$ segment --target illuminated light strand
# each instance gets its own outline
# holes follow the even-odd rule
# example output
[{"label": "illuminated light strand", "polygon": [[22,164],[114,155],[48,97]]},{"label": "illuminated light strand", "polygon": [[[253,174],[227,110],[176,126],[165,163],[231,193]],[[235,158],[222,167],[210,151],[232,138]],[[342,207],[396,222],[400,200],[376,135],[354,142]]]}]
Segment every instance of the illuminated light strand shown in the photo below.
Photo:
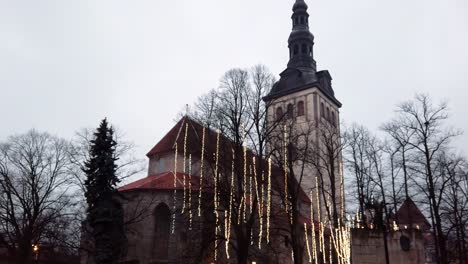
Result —
[{"label": "illuminated light strand", "polygon": [[304,230],[305,234],[306,242],[307,251],[309,259],[309,263],[312,263],[312,258],[311,251],[309,243],[307,228],[307,224],[305,222],[304,224]]},{"label": "illuminated light strand", "polygon": [[265,185],[264,183],[265,179],[264,175],[264,171],[262,171],[261,178],[261,182],[260,186],[261,190],[260,196],[261,195],[258,199],[259,199],[260,205],[259,204],[261,214],[260,219],[260,230],[259,237],[260,235],[259,242],[259,249],[261,249],[261,245],[263,237],[263,229],[264,229],[263,225],[265,214],[264,209],[265,211],[265,202],[266,202],[264,197],[265,193]]},{"label": "illuminated light strand", "polygon": [[244,204],[244,197],[241,197],[240,206],[239,205],[238,220],[238,224],[239,226],[242,220],[242,211]]},{"label": "illuminated light strand", "polygon": [[253,202],[252,185],[252,165],[250,166],[249,179],[249,204],[250,214],[252,214],[253,206]]},{"label": "illuminated light strand", "polygon": [[318,181],[318,177],[316,174],[315,178],[316,194],[317,213],[317,218],[319,225],[319,248],[321,253],[322,251],[322,238],[321,225],[322,227],[321,220],[321,212],[320,203],[319,190]]},{"label": "illuminated light strand", "polygon": [[188,181],[189,181],[188,185],[189,191],[188,207],[189,213],[189,230],[192,230],[193,213],[192,206],[192,156],[190,153],[189,158],[189,177]]},{"label": "illuminated light strand", "polygon": [[256,195],[258,208],[259,214],[259,226],[260,224],[259,236],[258,245],[259,249],[261,249],[261,245],[263,233],[263,220],[262,205],[262,201],[260,196],[259,195],[258,182],[257,178],[256,161],[255,157],[253,157],[253,162],[254,172],[253,170],[254,176],[255,189]]},{"label": "illuminated light strand", "polygon": [[198,216],[201,217],[201,213],[202,195],[203,178],[204,170],[204,165],[205,139],[206,129],[207,128],[203,127],[202,138],[202,148],[201,155],[200,174],[199,192],[198,197]]},{"label": "illuminated light strand", "polygon": [[219,205],[218,198],[219,200],[218,193],[218,170],[219,152],[219,148],[220,132],[217,133],[216,152],[215,164],[214,185],[214,212],[216,217],[215,232],[215,262],[217,261],[218,253],[217,245],[218,235],[219,220],[218,205]]},{"label": "illuminated light strand", "polygon": [[285,193],[284,195],[285,199],[284,204],[285,202],[285,210],[288,215],[289,215],[289,211],[288,206],[289,202],[288,187],[288,170],[287,172],[288,167],[287,150],[287,136],[286,127],[285,125],[284,140],[284,183]]},{"label": "illuminated light strand", "polygon": [[230,259],[229,248],[229,227],[229,218],[225,216],[228,216],[228,211],[225,210],[224,212],[225,232],[225,237],[227,238],[225,242],[225,246],[226,254],[227,259]]},{"label": "illuminated light strand", "polygon": [[[318,254],[316,244],[315,227],[313,203],[311,202],[310,208],[311,214],[311,218],[310,216],[312,228],[312,251],[315,264],[318,264]],[[310,194],[311,199],[313,196],[313,192],[311,189]]]},{"label": "illuminated light strand", "polygon": [[268,177],[267,200],[267,242],[268,244],[270,241],[270,226],[271,208],[271,165],[272,167],[271,156],[268,160]]},{"label": "illuminated light strand", "polygon": [[174,185],[173,206],[173,214],[172,225],[172,229],[171,233],[174,234],[175,230],[176,211],[177,199],[177,168],[178,150],[178,145],[176,141],[175,145],[174,164],[174,173],[173,171],[174,179]]},{"label": "illuminated light strand", "polygon": [[229,259],[228,249],[231,233],[232,215],[233,205],[234,177],[234,169],[235,165],[234,162],[235,158],[235,154],[234,149],[231,149],[232,151],[231,174],[230,193],[229,207],[229,211],[226,230],[227,230],[226,241],[226,250],[228,258]]},{"label": "illuminated light strand", "polygon": [[[244,162],[243,179],[243,193],[244,201],[243,220],[245,224],[246,222],[246,212],[248,208],[247,199],[247,148],[245,140],[245,136],[244,134],[243,145]],[[245,131],[244,129],[244,133],[245,135]]]},{"label": "illuminated light strand", "polygon": [[[329,238],[329,263],[333,263],[332,250],[333,250],[332,245],[333,247],[332,240],[332,235],[330,235]],[[332,230],[330,230],[330,234],[333,234],[334,231]]]},{"label": "illuminated light strand", "polygon": [[185,130],[184,141],[183,160],[183,202],[182,215],[185,211],[186,207],[186,168],[186,163],[187,143],[188,125],[188,123],[185,123]]}]

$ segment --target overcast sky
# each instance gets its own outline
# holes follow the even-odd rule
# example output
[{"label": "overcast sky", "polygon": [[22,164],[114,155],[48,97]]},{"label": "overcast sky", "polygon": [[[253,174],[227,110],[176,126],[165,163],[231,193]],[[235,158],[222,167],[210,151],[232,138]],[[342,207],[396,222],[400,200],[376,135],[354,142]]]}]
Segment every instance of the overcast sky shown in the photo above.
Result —
[{"label": "overcast sky", "polygon": [[[233,67],[249,67],[259,63],[264,64],[276,75],[285,69],[288,58],[287,41],[291,28],[290,15],[294,0],[183,0],[173,1],[151,0],[55,0],[0,0],[0,140],[4,140],[8,135],[25,132],[32,127],[70,139],[79,128],[98,126],[100,119],[106,117],[139,146],[138,151],[142,156],[173,126],[176,114],[187,104],[192,104],[198,96],[217,86],[222,73]],[[365,0],[308,0],[311,30],[315,36],[315,57],[319,70],[326,69],[331,73],[336,96],[343,104],[341,115],[347,123],[357,122],[376,130],[381,123],[389,119],[396,103],[410,98],[417,92],[429,93],[434,99],[448,99],[452,115],[451,123],[467,132],[456,143],[468,154],[467,90],[468,86],[468,2],[464,0],[397,0],[387,1]]]}]

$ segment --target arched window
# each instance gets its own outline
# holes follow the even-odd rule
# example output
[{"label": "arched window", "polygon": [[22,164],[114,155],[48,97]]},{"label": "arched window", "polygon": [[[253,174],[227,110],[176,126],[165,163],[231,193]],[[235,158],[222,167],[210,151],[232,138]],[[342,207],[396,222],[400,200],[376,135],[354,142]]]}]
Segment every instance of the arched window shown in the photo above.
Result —
[{"label": "arched window", "polygon": [[304,18],[302,15],[300,18],[300,24],[304,24]]},{"label": "arched window", "polygon": [[297,115],[299,116],[303,116],[304,114],[304,103],[303,101],[299,101],[297,104]]},{"label": "arched window", "polygon": [[292,104],[288,104],[287,107],[287,119],[289,119],[293,118],[293,108],[294,108]]},{"label": "arched window", "polygon": [[326,119],[329,120],[330,120],[330,111],[328,107],[327,107],[326,111],[327,111],[326,115]]},{"label": "arched window", "polygon": [[302,54],[307,54],[307,45],[306,44],[302,44],[301,50]]},{"label": "arched window", "polygon": [[294,45],[294,50],[293,54],[296,55],[298,54],[299,50],[299,48],[297,44]]},{"label": "arched window", "polygon": [[294,22],[293,26],[294,24],[294,26],[298,24],[298,17],[295,17]]},{"label": "arched window", "polygon": [[335,126],[337,126],[337,122],[336,118],[335,113],[336,112],[332,111],[332,122],[333,126],[337,127]]},{"label": "arched window", "polygon": [[313,57],[311,56],[313,56],[312,50],[312,46],[310,46],[309,49],[309,56]]},{"label": "arched window", "polygon": [[168,249],[170,234],[171,213],[169,208],[166,204],[162,203],[155,208],[154,213],[154,227],[153,240],[152,255],[154,259],[161,260],[168,260],[169,251]]},{"label": "arched window", "polygon": [[279,108],[276,108],[276,120],[281,120],[283,117],[283,111],[281,107],[277,107]]},{"label": "arched window", "polygon": [[320,111],[321,113],[321,115],[324,119],[325,115],[325,110],[324,105],[325,104],[321,103]]}]

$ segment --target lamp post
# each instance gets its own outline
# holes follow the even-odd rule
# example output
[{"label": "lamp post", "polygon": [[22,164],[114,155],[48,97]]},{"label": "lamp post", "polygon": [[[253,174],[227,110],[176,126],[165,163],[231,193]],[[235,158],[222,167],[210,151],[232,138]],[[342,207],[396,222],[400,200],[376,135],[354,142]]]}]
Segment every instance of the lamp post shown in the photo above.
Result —
[{"label": "lamp post", "polygon": [[36,263],[38,262],[38,258],[39,248],[38,244],[33,244],[32,247],[33,252],[34,256],[34,259]]}]

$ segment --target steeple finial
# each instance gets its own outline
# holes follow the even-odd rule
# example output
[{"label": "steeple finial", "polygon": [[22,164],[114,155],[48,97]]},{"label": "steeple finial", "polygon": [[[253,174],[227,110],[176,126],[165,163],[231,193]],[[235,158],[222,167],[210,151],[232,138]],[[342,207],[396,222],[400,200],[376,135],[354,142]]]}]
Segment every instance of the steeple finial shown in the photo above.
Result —
[{"label": "steeple finial", "polygon": [[288,64],[288,68],[312,68],[315,72],[316,64],[313,58],[313,53],[314,37],[309,30],[309,20],[308,22],[309,15],[307,11],[308,7],[304,0],[296,0],[294,4],[292,9],[293,13],[292,18],[293,27],[288,41],[289,45],[290,55],[290,60]]}]

